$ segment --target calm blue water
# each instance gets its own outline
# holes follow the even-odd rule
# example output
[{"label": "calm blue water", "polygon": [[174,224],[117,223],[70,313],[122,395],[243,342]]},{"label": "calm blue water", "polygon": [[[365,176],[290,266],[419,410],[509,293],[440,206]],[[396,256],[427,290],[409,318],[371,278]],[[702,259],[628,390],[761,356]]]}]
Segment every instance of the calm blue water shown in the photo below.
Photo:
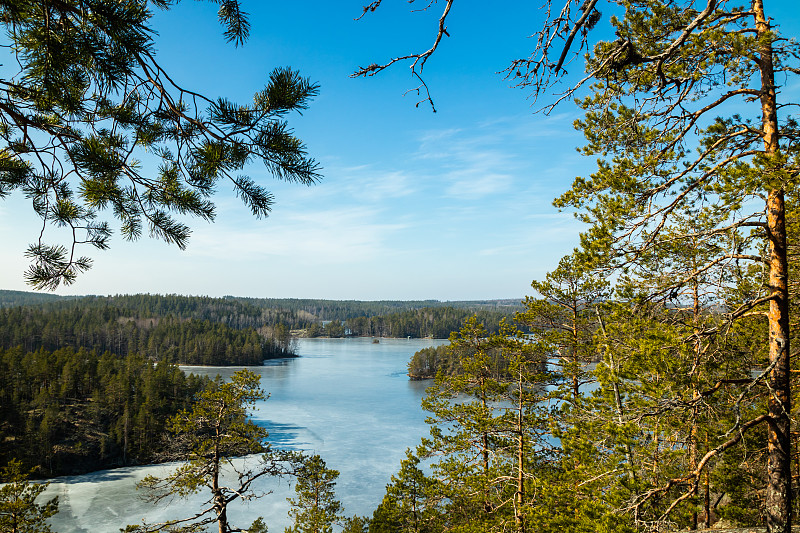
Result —
[{"label": "calm blue water", "polygon": [[[379,344],[360,339],[301,339],[297,350],[301,358],[272,361],[262,367],[248,367],[262,376],[262,385],[271,397],[257,406],[253,414],[254,420],[268,429],[273,446],[321,454],[329,467],[340,471],[337,493],[347,516],[371,514],[382,498],[385,486],[398,468],[407,448],[416,446],[427,430],[420,404],[427,383],[408,381],[406,365],[412,354],[421,348],[446,343],[439,340],[381,339]],[[156,521],[185,515],[200,506],[203,498],[197,497],[156,508],[140,499],[134,484],[146,475],[163,475],[169,464],[114,470],[56,479],[48,490],[47,495],[60,495],[60,513],[50,522],[57,533],[116,533],[120,527],[143,520]],[[263,516],[271,531],[278,532],[288,525],[286,497],[294,496],[287,482],[271,480],[259,486],[261,490],[274,492],[252,503],[236,507],[231,516],[233,524],[245,528],[258,516]],[[225,368],[186,367],[187,371],[226,377],[242,367]]]}]

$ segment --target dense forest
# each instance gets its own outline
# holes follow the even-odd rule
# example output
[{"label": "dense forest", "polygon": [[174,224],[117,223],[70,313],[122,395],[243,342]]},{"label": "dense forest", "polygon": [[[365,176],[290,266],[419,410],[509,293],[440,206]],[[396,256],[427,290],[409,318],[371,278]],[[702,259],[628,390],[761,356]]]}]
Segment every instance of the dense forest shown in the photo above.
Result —
[{"label": "dense forest", "polygon": [[[13,309],[25,305],[24,318],[29,324],[19,324],[20,332],[10,335],[15,340],[0,339],[5,347],[39,336],[25,333],[36,330],[43,331],[47,322],[50,341],[42,345],[52,348],[59,346],[59,338],[71,339],[77,334],[68,324],[75,323],[84,335],[90,322],[94,331],[104,329],[93,342],[79,340],[77,345],[123,353],[143,349],[149,340],[149,330],[161,327],[163,319],[170,319],[173,328],[190,321],[217,325],[234,330],[256,330],[266,338],[265,358],[289,354],[288,332],[314,337],[374,336],[378,337],[447,338],[451,333],[460,329],[468,317],[477,314],[486,327],[495,333],[502,318],[509,318],[522,309],[521,301],[499,300],[453,302],[421,301],[379,301],[375,302],[292,299],[216,298],[193,296],[140,294],[132,295],[39,298],[39,294],[14,291],[0,291],[0,308]],[[258,364],[244,361],[221,362],[225,357],[213,356],[208,364]],[[228,336],[236,336],[227,329],[218,329]],[[241,338],[233,343],[238,346],[246,344]],[[194,325],[195,335],[204,327]],[[183,334],[168,335],[171,341]],[[115,342],[132,348],[111,346]],[[165,335],[151,333],[160,339]],[[192,362],[197,362],[201,356],[195,356]],[[176,362],[189,362],[172,358]]]},{"label": "dense forest", "polygon": [[83,306],[83,299],[53,308],[21,307],[0,309],[0,347],[7,348],[21,346],[27,350],[35,350],[41,347],[52,350],[67,346],[113,352],[121,356],[137,353],[145,354],[154,360],[186,364],[223,365],[260,365],[264,359],[294,355],[288,328],[279,324],[273,327],[264,326],[258,331],[252,328],[235,329],[225,324],[190,318],[177,318],[170,314],[160,315],[130,316],[127,309],[106,305]]},{"label": "dense forest", "polygon": [[501,321],[510,317],[514,307],[509,306],[501,310],[478,310],[445,306],[446,307],[428,307],[397,312],[386,315],[370,316],[360,316],[342,321],[334,321],[312,324],[307,331],[309,337],[322,336],[335,337],[354,336],[430,338],[448,338],[452,332],[458,331],[469,317],[478,316],[490,331],[497,332]]},{"label": "dense forest", "polygon": [[197,393],[203,389],[207,380],[186,374],[176,367],[165,362],[154,363],[141,355],[120,356],[109,352],[67,347],[51,351],[41,348],[31,351],[18,347],[0,351],[0,463],[5,464],[13,458],[22,461],[26,468],[38,467],[37,475],[46,476],[79,473],[110,467],[158,461],[165,445],[163,438],[167,419],[190,404]]},{"label": "dense forest", "polygon": [[[464,531],[519,531],[520,522],[541,531],[621,532],[686,530],[717,523],[756,526],[764,522],[763,496],[766,441],[764,432],[749,431],[765,407],[763,339],[767,336],[765,321],[757,319],[726,328],[724,335],[704,338],[703,343],[685,343],[701,320],[704,328],[725,325],[729,316],[717,307],[709,307],[697,314],[673,300],[646,301],[628,285],[620,285],[613,299],[603,299],[612,289],[603,279],[563,260],[558,270],[534,285],[544,297],[527,299],[525,311],[515,317],[527,332],[507,325],[493,335],[477,319],[469,319],[448,345],[419,350],[408,364],[410,379],[435,378],[422,402],[431,434],[410,450],[388,486],[382,502],[363,526],[369,533]],[[736,307],[742,296],[731,294],[730,306]],[[701,463],[708,475],[691,475]],[[706,359],[709,363],[701,374],[698,364]]]},{"label": "dense forest", "polygon": [[60,296],[44,293],[4,290],[0,290],[0,307],[40,305],[54,309],[79,299],[83,306],[114,306],[140,316],[171,314],[180,318],[194,318],[226,323],[234,327],[250,327],[265,323],[269,324],[280,322],[291,326],[308,324],[312,321],[344,321],[355,317],[387,315],[415,309],[448,307],[476,311],[498,311],[511,314],[522,309],[521,299],[446,301],[429,300],[389,301],[370,301],[280,298],[254,298],[227,296],[220,298],[201,296],[143,294],[103,296],[92,295],[80,296]]},{"label": "dense forest", "polygon": [[[429,302],[335,302],[319,300],[266,300],[153,295],[64,297],[0,290],[0,462],[19,459],[25,467],[38,467],[38,475],[56,475],[161,460],[163,426],[169,417],[188,405],[205,382],[185,375],[171,364],[234,365],[258,365],[268,358],[293,356],[295,343],[290,327],[310,335],[445,336],[458,329],[473,311]],[[470,303],[492,329],[519,304],[499,301]],[[386,311],[386,316],[362,316],[369,311]]]},{"label": "dense forest", "polygon": [[[414,380],[433,379],[439,374],[443,376],[458,376],[465,373],[465,362],[473,358],[474,354],[458,347],[458,334],[454,333],[451,337],[451,344],[424,348],[414,353],[407,365],[409,379]],[[497,341],[492,345],[487,345],[484,349],[486,375],[499,379],[503,378],[507,379],[510,371],[509,362],[503,350],[503,343]],[[531,367],[535,367],[543,373],[547,371],[547,353],[542,353],[537,355],[538,365],[531,361]],[[491,332],[474,316],[465,322],[464,327],[479,323],[487,334],[497,339],[498,332]],[[551,373],[549,379],[558,379],[555,374]]]},{"label": "dense forest", "polygon": [[408,311],[443,308],[450,308],[474,312],[491,311],[502,313],[508,316],[521,309],[521,299],[450,301],[425,300],[393,301],[389,300],[381,301],[375,301],[300,299],[273,299],[237,298],[227,297],[231,299],[263,309],[278,309],[294,313],[299,316],[310,317],[317,321],[338,321],[342,322],[361,317],[370,317],[394,315],[401,314]]}]

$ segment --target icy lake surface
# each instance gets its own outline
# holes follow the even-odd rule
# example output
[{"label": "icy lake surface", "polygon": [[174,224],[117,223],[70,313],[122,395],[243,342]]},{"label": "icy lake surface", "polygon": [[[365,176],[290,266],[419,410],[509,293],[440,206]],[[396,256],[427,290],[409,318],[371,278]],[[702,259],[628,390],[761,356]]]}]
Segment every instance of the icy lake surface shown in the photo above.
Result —
[{"label": "icy lake surface", "polygon": [[[298,348],[299,358],[269,361],[263,367],[248,367],[261,375],[262,385],[271,398],[258,404],[253,414],[254,420],[268,429],[274,448],[301,450],[321,455],[329,467],[340,471],[336,492],[348,515],[370,515],[382,498],[385,486],[398,468],[407,448],[416,446],[427,430],[420,404],[427,383],[408,381],[405,365],[418,349],[442,344],[447,341],[412,339],[382,339],[376,344],[369,338],[350,339],[301,339]],[[200,508],[203,497],[175,501],[167,506],[156,507],[142,500],[135,487],[136,482],[146,475],[162,475],[170,465],[153,465],[112,470],[54,479],[46,495],[58,495],[60,513],[50,521],[55,532],[62,533],[115,533],[128,524],[185,516]],[[257,488],[274,492],[248,504],[236,506],[229,512],[230,522],[239,527],[247,527],[257,516],[263,516],[271,532],[279,532],[289,525],[287,497],[294,496],[288,482],[267,481]],[[188,371],[226,377],[242,367],[224,368],[184,367]]]}]

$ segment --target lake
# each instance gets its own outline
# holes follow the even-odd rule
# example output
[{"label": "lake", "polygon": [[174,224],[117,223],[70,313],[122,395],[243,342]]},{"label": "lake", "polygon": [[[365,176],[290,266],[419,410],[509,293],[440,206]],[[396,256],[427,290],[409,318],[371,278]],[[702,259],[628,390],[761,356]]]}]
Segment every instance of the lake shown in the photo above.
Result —
[{"label": "lake", "polygon": [[[408,380],[406,366],[412,354],[423,348],[443,344],[448,341],[423,339],[382,339],[375,345],[370,337],[349,339],[299,339],[298,358],[267,361],[263,367],[247,367],[261,375],[262,387],[270,394],[269,400],[258,403],[253,413],[254,421],[268,429],[274,448],[301,450],[321,455],[329,467],[340,471],[336,492],[348,515],[369,515],[381,501],[386,484],[398,469],[407,448],[416,446],[428,430],[420,403],[428,382]],[[173,501],[171,505],[157,508],[142,500],[134,484],[146,475],[163,475],[171,465],[150,465],[111,470],[54,479],[46,494],[59,496],[60,512],[51,521],[54,531],[61,533],[115,533],[124,525],[183,516],[200,507],[201,497]],[[233,507],[229,514],[233,525],[246,528],[257,516],[263,516],[271,532],[279,532],[289,525],[287,497],[295,496],[288,482],[271,480],[257,488],[273,493],[247,504]],[[227,377],[242,367],[211,368],[207,367],[184,367],[186,371]]]}]

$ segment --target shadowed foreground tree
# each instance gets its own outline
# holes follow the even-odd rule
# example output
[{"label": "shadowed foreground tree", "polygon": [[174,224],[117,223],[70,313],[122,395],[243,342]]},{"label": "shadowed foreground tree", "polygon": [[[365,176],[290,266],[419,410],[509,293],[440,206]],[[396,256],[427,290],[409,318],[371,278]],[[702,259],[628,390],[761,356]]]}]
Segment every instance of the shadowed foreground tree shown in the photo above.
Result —
[{"label": "shadowed foreground tree", "polygon": [[[144,478],[139,486],[147,490],[148,500],[157,503],[176,497],[184,497],[202,492],[209,495],[203,507],[188,517],[157,524],[147,524],[127,527],[129,532],[175,531],[187,532],[205,531],[208,525],[217,524],[218,533],[229,533],[242,530],[232,524],[227,510],[233,501],[249,501],[266,495],[253,487],[254,482],[263,477],[291,475],[301,467],[301,457],[296,453],[272,451],[267,440],[267,431],[247,419],[247,409],[257,401],[267,399],[266,395],[259,385],[260,376],[248,370],[242,370],[235,373],[229,382],[223,383],[219,378],[210,389],[201,393],[193,407],[172,418],[171,435],[175,448],[181,452],[172,458],[185,461],[174,472],[162,478],[151,476]],[[262,527],[257,519],[250,529]]]},{"label": "shadowed foreground tree", "polygon": [[0,483],[5,483],[0,489],[0,531],[7,533],[52,533],[46,520],[58,512],[58,497],[51,499],[43,504],[37,504],[36,500],[50,483],[32,483],[27,481],[27,476],[23,471],[21,462],[13,460],[0,472]]},{"label": "shadowed foreground tree", "polygon": [[[36,289],[51,289],[74,282],[77,275],[91,266],[91,259],[78,253],[79,244],[107,249],[112,231],[108,222],[97,219],[101,211],[109,211],[119,223],[123,238],[136,241],[143,232],[185,248],[191,229],[173,215],[189,215],[212,221],[216,210],[211,198],[222,179],[228,180],[235,192],[256,217],[268,216],[274,197],[262,186],[240,173],[252,162],[261,161],[275,178],[312,185],[319,179],[319,165],[307,156],[303,143],[295,137],[284,119],[287,112],[304,110],[319,88],[289,68],[276,68],[249,105],[208,97],[180,85],[156,60],[151,8],[168,9],[178,3],[173,0],[73,0],[52,1],[8,0],[0,2],[0,16],[9,53],[4,61],[5,74],[0,82],[0,199],[17,190],[28,198],[42,222],[38,239],[25,254],[32,260],[24,279]],[[216,0],[227,40],[241,45],[248,37],[249,21],[238,0]],[[65,228],[72,241],[65,244],[47,243],[47,228]]]}]

